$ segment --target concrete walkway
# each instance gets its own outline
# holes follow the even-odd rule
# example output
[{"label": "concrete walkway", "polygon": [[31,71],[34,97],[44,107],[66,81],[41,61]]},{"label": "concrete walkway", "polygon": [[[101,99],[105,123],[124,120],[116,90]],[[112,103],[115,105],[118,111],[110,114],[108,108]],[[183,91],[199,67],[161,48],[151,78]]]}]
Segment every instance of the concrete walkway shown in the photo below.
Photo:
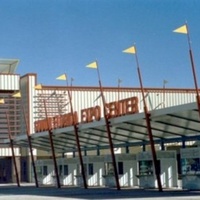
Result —
[{"label": "concrete walkway", "polygon": [[89,188],[87,189],[75,187],[63,187],[59,189],[55,187],[42,187],[36,188],[35,186],[28,184],[21,184],[21,187],[17,187],[16,185],[4,185],[0,184],[0,200],[44,200],[62,200],[89,200],[93,199],[97,200],[102,199],[108,200],[113,199],[117,200],[118,199],[124,200],[125,199],[129,200],[133,199],[144,200],[142,199],[153,200],[170,200],[175,199],[177,200],[182,199],[187,200],[200,199],[200,191],[191,191],[176,189],[164,190],[162,193],[157,190],[148,190],[128,188],[123,188],[119,191],[115,189],[109,188]]}]

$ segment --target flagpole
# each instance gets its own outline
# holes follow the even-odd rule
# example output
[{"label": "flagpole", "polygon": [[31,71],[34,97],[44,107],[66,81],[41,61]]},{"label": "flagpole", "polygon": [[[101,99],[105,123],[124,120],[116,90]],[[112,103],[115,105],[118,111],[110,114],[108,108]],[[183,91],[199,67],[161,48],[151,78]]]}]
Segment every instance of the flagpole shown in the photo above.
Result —
[{"label": "flagpole", "polygon": [[[21,104],[23,111],[24,119],[26,127],[26,132],[29,146],[31,157],[32,164],[34,175],[36,187],[38,187],[38,183],[37,174],[36,170],[35,163],[32,150],[31,136],[29,132],[28,123],[26,118],[25,111],[23,104]],[[21,93],[19,92],[15,94],[14,93],[13,97],[20,98],[21,98]]]},{"label": "flagpole", "polygon": [[143,87],[141,74],[139,64],[137,53],[137,51],[135,51],[135,56],[137,68],[138,75],[141,89],[143,101],[144,110],[146,122],[150,143],[152,154],[154,166],[156,176],[157,180],[158,186],[159,191],[162,192],[162,188],[160,176],[159,171],[159,169],[157,165],[158,162],[155,147],[153,137],[151,126],[150,119],[151,115],[148,110],[146,103],[144,92],[144,88]]},{"label": "flagpole", "polygon": [[[47,99],[43,98],[44,107],[45,115],[47,123],[48,130],[50,143],[52,154],[53,161],[55,173],[57,182],[57,187],[59,188],[61,187],[60,183],[60,179],[59,177],[57,164],[55,152],[53,140],[53,133],[52,131],[49,123],[47,109],[46,104],[46,100]],[[40,84],[39,84],[34,87],[34,88],[38,90],[41,90],[42,89],[42,85]],[[43,90],[42,93],[43,95]]]},{"label": "flagpole", "polygon": [[10,143],[12,155],[14,167],[16,175],[16,179],[18,187],[20,187],[19,174],[18,175],[17,165],[15,157],[14,149],[13,140],[11,135],[10,124],[8,113],[8,111],[6,111],[7,122],[8,128],[8,132]]},{"label": "flagpole", "polygon": [[[78,133],[78,127],[76,121],[74,117],[73,109],[72,100],[71,94],[68,87],[68,83],[67,78],[66,78],[67,90],[68,93],[70,106],[71,112],[73,123],[73,124],[75,135],[78,151],[81,168],[81,171],[83,179],[84,188],[86,189],[88,188],[86,178],[84,166],[83,160],[81,152],[80,143]],[[72,80],[71,82],[71,86],[70,88],[72,93]],[[67,77],[66,75],[65,73],[65,78],[66,76]]]},{"label": "flagpole", "polygon": [[118,79],[118,91],[117,104],[117,111],[119,115],[120,105],[119,107],[120,94],[120,81],[122,80]]},{"label": "flagpole", "polygon": [[111,134],[108,116],[106,108],[106,103],[105,98],[103,94],[103,90],[101,82],[99,69],[97,61],[96,60],[97,66],[97,70],[99,82],[100,90],[103,104],[104,116],[105,121],[106,125],[107,132],[109,143],[111,154],[112,160],[114,171],[115,178],[116,184],[117,189],[120,190],[120,187],[118,173],[117,168],[116,161],[115,157],[113,144]]},{"label": "flagpole", "polygon": [[118,79],[118,103],[120,99],[120,85],[121,81],[122,80]]},{"label": "flagpole", "polygon": [[166,87],[165,86],[167,82],[166,80],[163,80],[163,106],[165,109],[165,101],[166,91]]},{"label": "flagpole", "polygon": [[198,87],[197,79],[195,70],[195,66],[193,56],[191,45],[190,35],[189,33],[189,29],[187,23],[184,25],[186,25],[187,33],[187,37],[189,49],[189,52],[191,64],[193,76],[195,87],[196,95],[196,99],[198,108],[199,116],[200,118],[200,101]]},{"label": "flagpole", "polygon": [[22,104],[24,118],[26,127],[26,132],[29,145],[29,146],[31,157],[32,164],[34,175],[36,187],[39,187],[37,176],[36,168],[34,159],[32,147],[31,136],[28,128],[28,124],[25,114],[25,110],[23,105]]},{"label": "flagpole", "polygon": [[56,159],[54,146],[53,139],[53,133],[51,129],[50,128],[48,117],[47,112],[46,104],[46,100],[44,99],[43,99],[45,111],[46,118],[48,129],[49,135],[50,145],[51,147],[53,160],[55,173],[57,182],[57,187],[59,188],[61,187],[60,183],[60,179],[59,177],[57,164]]}]

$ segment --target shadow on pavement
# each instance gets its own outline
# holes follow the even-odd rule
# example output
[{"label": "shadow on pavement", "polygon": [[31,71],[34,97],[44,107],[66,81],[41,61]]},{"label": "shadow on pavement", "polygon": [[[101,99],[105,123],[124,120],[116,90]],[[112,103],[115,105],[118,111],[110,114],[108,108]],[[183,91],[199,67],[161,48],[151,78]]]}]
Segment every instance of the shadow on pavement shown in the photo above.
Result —
[{"label": "shadow on pavement", "polygon": [[164,189],[162,193],[157,190],[149,190],[151,189],[146,190],[137,188],[123,188],[120,190],[118,190],[114,188],[94,187],[90,187],[87,189],[76,187],[63,187],[59,188],[48,186],[42,186],[38,188],[34,186],[30,185],[21,185],[21,187],[18,187],[14,185],[0,185],[0,196],[4,195],[5,196],[15,195],[17,198],[17,195],[26,195],[46,197],[72,198],[81,199],[123,199],[127,198],[128,199],[132,198],[137,199],[143,198],[144,199],[152,197],[158,198],[177,197],[189,197],[194,196],[199,198],[200,200],[200,190],[198,191],[192,191],[177,189]]}]

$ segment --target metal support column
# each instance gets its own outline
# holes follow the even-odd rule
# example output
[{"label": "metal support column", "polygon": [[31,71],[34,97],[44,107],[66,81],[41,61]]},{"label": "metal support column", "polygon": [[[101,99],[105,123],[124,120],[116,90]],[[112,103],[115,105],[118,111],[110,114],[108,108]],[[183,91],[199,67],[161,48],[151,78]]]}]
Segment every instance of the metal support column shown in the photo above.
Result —
[{"label": "metal support column", "polygon": [[53,160],[55,173],[57,182],[57,187],[59,188],[61,187],[60,182],[58,171],[58,169],[56,159],[54,146],[53,139],[53,132],[51,131],[48,118],[46,104],[46,100],[44,100],[45,113],[47,122],[48,129],[49,135],[49,137],[51,148]]},{"label": "metal support column", "polygon": [[155,148],[153,137],[151,126],[150,119],[151,115],[148,110],[147,107],[144,92],[142,81],[139,65],[137,54],[136,47],[134,46],[131,47],[123,51],[124,53],[128,53],[135,54],[136,63],[137,67],[137,69],[139,80],[142,96],[144,111],[146,123],[148,134],[150,142],[151,149],[153,160],[156,176],[157,181],[159,190],[161,193],[162,189],[161,180],[160,178],[159,169],[157,165],[157,158]]},{"label": "metal support column", "polygon": [[[62,74],[62,75],[56,78],[59,80],[66,80],[66,84],[67,88],[66,87],[68,94],[70,106],[71,114],[74,130],[75,135],[76,143],[78,150],[79,157],[81,168],[81,172],[83,180],[83,183],[86,190],[87,188],[87,184],[85,172],[84,167],[84,165],[81,152],[79,137],[78,132],[77,120],[75,118],[73,110],[72,99],[70,91],[68,85],[67,76],[66,74]],[[71,80],[71,84],[70,89],[72,88],[72,84],[73,78]],[[75,152],[76,148],[73,153],[73,157],[75,157]]]},{"label": "metal support column", "polygon": [[10,124],[8,112],[6,112],[7,123],[8,127],[8,132],[10,143],[12,155],[13,162],[16,175],[16,179],[18,187],[20,187],[19,175],[18,173],[16,161],[15,157],[14,148],[13,141],[10,128]]},{"label": "metal support column", "polygon": [[164,152],[165,148],[165,144],[164,141],[161,141],[160,146],[161,146],[161,150],[163,150]]},{"label": "metal support column", "polygon": [[102,87],[100,78],[100,74],[98,68],[97,69],[99,79],[99,83],[101,95],[103,103],[104,119],[105,119],[106,127],[109,143],[110,149],[112,160],[114,171],[115,178],[116,184],[117,189],[119,190],[121,189],[120,187],[118,174],[116,161],[115,157],[113,144],[111,135],[110,126],[109,117],[106,110],[106,102],[104,96]]},{"label": "metal support column", "polygon": [[200,116],[200,100],[198,86],[196,74],[195,70],[195,66],[193,56],[191,45],[189,33],[189,30],[187,36],[188,36],[189,52],[190,58],[192,69],[193,76],[195,88],[196,94],[197,108],[198,106],[199,118]]},{"label": "metal support column", "polygon": [[[146,104],[146,102],[144,94],[144,90],[143,88],[141,76],[139,67],[137,67],[138,73],[141,89],[143,99],[144,109],[145,116],[147,128],[149,138],[150,142],[151,149],[152,153],[153,160],[156,176],[159,191],[162,192],[163,190],[162,191],[162,186],[160,177],[159,170],[157,163],[158,162],[156,153],[155,148],[153,137],[151,126],[150,119],[151,114],[148,111]],[[136,58],[137,60],[137,55]]]},{"label": "metal support column", "polygon": [[32,146],[31,137],[28,126],[28,123],[26,118],[24,106],[22,104],[23,110],[24,119],[26,126],[26,131],[29,147],[29,148],[31,156],[31,160],[34,174],[35,183],[36,187],[39,187],[37,176],[36,168],[35,165],[35,161],[34,159]]},{"label": "metal support column", "polygon": [[76,156],[75,149],[73,152],[73,158],[77,157]]},{"label": "metal support column", "polygon": [[142,150],[143,152],[146,151],[146,144],[144,142],[142,145]]},{"label": "metal support column", "polygon": [[129,150],[129,144],[130,143],[126,142],[126,147],[125,147],[127,155],[130,151]]},{"label": "metal support column", "polygon": [[100,154],[100,149],[98,145],[97,146],[97,156],[101,155]]},{"label": "metal support column", "polygon": [[186,147],[186,143],[185,138],[182,138],[182,148],[185,148]]},{"label": "metal support column", "polygon": [[113,144],[111,134],[110,127],[109,116],[106,109],[106,102],[104,96],[102,87],[101,82],[100,75],[98,67],[98,65],[97,61],[96,61],[86,66],[88,67],[97,69],[99,84],[100,89],[100,93],[103,103],[103,111],[106,127],[106,128],[109,144],[112,159],[112,163],[113,165],[115,178],[116,184],[117,189],[120,190],[120,186],[119,181],[117,167],[115,157]]},{"label": "metal support column", "polygon": [[71,94],[68,88],[67,89],[68,95],[69,97],[71,113],[72,117],[74,130],[75,134],[76,142],[77,145],[79,158],[81,167],[81,171],[83,180],[84,188],[86,189],[88,188],[87,183],[85,172],[83,160],[81,150],[79,138],[78,133],[78,128],[77,123],[74,117],[73,109],[72,100]]},{"label": "metal support column", "polygon": [[85,146],[84,151],[84,156],[87,156],[87,151]]}]

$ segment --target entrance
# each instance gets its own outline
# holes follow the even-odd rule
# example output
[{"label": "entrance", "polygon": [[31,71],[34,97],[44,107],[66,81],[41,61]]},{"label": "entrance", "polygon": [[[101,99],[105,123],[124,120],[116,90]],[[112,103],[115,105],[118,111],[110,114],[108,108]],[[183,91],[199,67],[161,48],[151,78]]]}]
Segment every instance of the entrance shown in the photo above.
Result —
[{"label": "entrance", "polygon": [[27,157],[21,157],[21,181],[24,182],[28,182],[28,170]]},{"label": "entrance", "polygon": [[11,157],[6,157],[8,158],[0,158],[0,183],[7,183],[12,182],[12,166]]}]

